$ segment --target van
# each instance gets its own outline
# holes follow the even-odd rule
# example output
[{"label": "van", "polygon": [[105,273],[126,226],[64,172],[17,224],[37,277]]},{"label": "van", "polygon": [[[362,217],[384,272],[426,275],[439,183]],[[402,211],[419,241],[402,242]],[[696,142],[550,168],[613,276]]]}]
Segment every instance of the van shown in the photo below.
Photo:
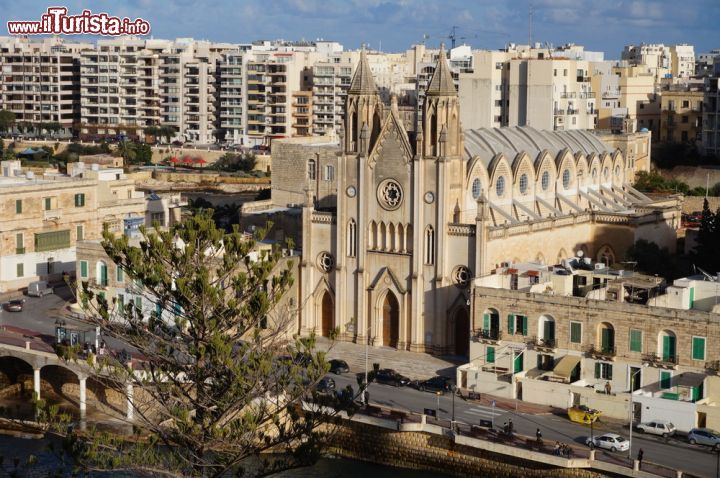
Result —
[{"label": "van", "polygon": [[49,294],[52,294],[54,291],[52,287],[50,287],[46,281],[36,281],[30,283],[28,287],[28,295],[36,297],[42,297]]}]

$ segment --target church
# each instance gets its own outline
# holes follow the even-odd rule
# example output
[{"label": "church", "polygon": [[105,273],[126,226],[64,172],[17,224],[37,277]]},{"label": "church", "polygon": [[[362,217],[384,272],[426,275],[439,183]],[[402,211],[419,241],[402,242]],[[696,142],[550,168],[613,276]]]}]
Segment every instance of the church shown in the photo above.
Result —
[{"label": "church", "polygon": [[427,88],[417,122],[410,121],[395,97],[383,103],[364,52],[351,83],[346,102],[344,127],[335,138],[294,138],[273,142],[272,206],[297,217],[302,226],[296,235],[302,251],[297,280],[297,330],[302,334],[336,335],[341,340],[435,354],[467,355],[471,336],[470,301],[473,279],[494,273],[494,269],[524,260],[553,265],[579,252],[610,265],[624,260],[625,250],[641,237],[674,251],[680,216],[680,199],[652,200],[630,186],[638,164],[588,131],[538,131],[531,127],[520,127],[463,131],[459,120],[461,104],[443,51]]}]

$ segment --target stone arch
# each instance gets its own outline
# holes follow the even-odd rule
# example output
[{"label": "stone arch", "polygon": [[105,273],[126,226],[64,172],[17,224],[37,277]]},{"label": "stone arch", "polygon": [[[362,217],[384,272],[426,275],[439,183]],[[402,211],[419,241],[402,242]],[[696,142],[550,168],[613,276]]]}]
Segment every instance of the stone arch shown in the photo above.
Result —
[{"label": "stone arch", "polygon": [[392,252],[397,251],[398,245],[396,239],[397,239],[396,234],[396,228],[394,224],[390,222],[387,227],[388,240],[387,241],[387,249]]},{"label": "stone arch", "polygon": [[474,328],[480,331],[480,335],[487,338],[498,339],[500,338],[501,334],[500,313],[498,309],[491,307],[487,307],[483,312],[480,324],[474,324]]},{"label": "stone arch", "polygon": [[541,264],[546,264],[546,260],[545,257],[542,252],[539,252],[536,254],[535,261]]},{"label": "stone arch", "polygon": [[41,388],[42,386],[41,395],[46,397],[49,391],[55,398],[68,400],[78,407],[79,403],[79,390],[80,386],[78,374],[70,368],[54,364],[47,364],[40,368]]},{"label": "stone arch", "polygon": [[[530,199],[534,195],[535,183],[536,179],[535,172],[532,162],[528,154],[523,151],[516,156],[513,166],[513,197],[521,199],[525,198]],[[527,181],[525,194],[521,192],[521,179],[525,174]]]},{"label": "stone arch", "polygon": [[368,226],[368,248],[372,250],[377,248],[378,228],[377,224],[373,219]]},{"label": "stone arch", "polygon": [[[28,391],[32,393],[33,387],[33,365],[23,359],[10,355],[0,357],[0,389],[4,389],[8,386],[19,384],[18,391],[23,393]],[[29,388],[27,382],[29,378]]]},{"label": "stone arch", "polygon": [[454,332],[454,354],[460,356],[469,356],[470,327],[469,315],[467,307],[462,306],[458,306],[454,312],[452,321]]},{"label": "stone arch", "polygon": [[490,181],[487,168],[481,159],[477,156],[470,161],[468,166],[465,184],[464,206],[462,209],[468,214],[473,214],[474,216],[477,206],[477,201],[473,194],[473,184],[477,178],[480,192],[484,193],[487,197]]},{"label": "stone arch", "polygon": [[388,247],[387,240],[387,228],[385,223],[381,220],[379,227],[378,233],[379,237],[378,238],[377,249],[385,251]]},{"label": "stone arch", "polygon": [[607,153],[603,153],[601,157],[601,166],[600,183],[606,185],[610,185],[612,182],[612,171],[613,167],[612,160],[611,156]]},{"label": "stone arch", "polygon": [[555,342],[556,334],[556,322],[553,316],[549,314],[542,314],[538,320],[538,329],[537,336],[545,345],[550,346],[554,346]]},{"label": "stone arch", "polygon": [[578,153],[575,158],[575,164],[577,183],[577,187],[585,187],[592,182],[590,176],[589,164],[587,158],[582,153]]},{"label": "stone arch", "polygon": [[603,321],[597,325],[597,329],[595,346],[599,350],[606,353],[615,351],[615,329],[611,322]]},{"label": "stone arch", "polygon": [[412,224],[408,223],[405,227],[405,238],[406,236],[405,243],[405,252],[412,252],[414,248],[413,247],[413,239],[414,241],[413,232],[413,228]]},{"label": "stone arch", "polygon": [[[557,167],[551,155],[546,151],[542,151],[535,162],[535,174],[536,182],[535,186],[536,196],[539,192],[542,195],[554,195],[555,190],[554,185],[557,180]],[[547,189],[542,189],[542,180],[544,172],[548,172],[548,185]]]},{"label": "stone arch", "polygon": [[613,163],[612,180],[612,184],[617,186],[621,186],[624,182],[625,175],[626,171],[625,170],[624,159],[620,151],[616,150],[612,156]]},{"label": "stone arch", "polygon": [[383,345],[391,347],[398,347],[400,332],[400,304],[396,296],[393,291],[388,289],[380,298],[380,322],[382,325],[381,331],[382,333]]},{"label": "stone arch", "polygon": [[320,335],[324,337],[328,337],[330,336],[335,325],[334,311],[335,309],[333,297],[328,290],[325,290],[322,296],[320,308],[321,318],[321,328]]},{"label": "stone arch", "polygon": [[562,260],[567,258],[568,256],[567,252],[566,252],[565,248],[561,248],[558,253],[556,261],[556,264],[560,264]]},{"label": "stone arch", "polygon": [[602,262],[609,266],[615,263],[616,257],[615,253],[613,249],[610,245],[606,244],[599,248],[596,258],[597,262]]},{"label": "stone arch", "polygon": [[[512,187],[514,183],[511,165],[502,152],[494,157],[490,164],[489,173],[491,179],[489,184],[487,197],[492,200],[502,202],[506,202],[512,199]],[[501,177],[503,178],[504,186],[503,196],[498,196],[497,191],[497,184]]]},{"label": "stone arch", "polygon": [[669,329],[663,329],[658,333],[657,352],[658,357],[665,362],[677,363],[677,353],[678,347],[677,340],[677,336],[673,330]]},{"label": "stone arch", "polygon": [[593,186],[597,186],[601,183],[602,173],[602,165],[600,159],[597,154],[593,152],[590,155],[588,159],[589,167],[589,180],[588,184],[592,184]]},{"label": "stone arch", "polygon": [[[568,149],[564,149],[559,152],[556,159],[557,169],[556,192],[565,193],[577,187],[577,175],[576,168],[573,156],[570,153]],[[569,182],[566,189],[565,186],[565,181],[566,171],[568,172],[569,178]]]}]

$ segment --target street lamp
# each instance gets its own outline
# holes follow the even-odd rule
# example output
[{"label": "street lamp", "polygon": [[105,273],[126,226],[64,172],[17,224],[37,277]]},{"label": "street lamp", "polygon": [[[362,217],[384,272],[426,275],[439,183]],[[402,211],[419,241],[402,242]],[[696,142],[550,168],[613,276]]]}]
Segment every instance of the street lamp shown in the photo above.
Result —
[{"label": "street lamp", "polygon": [[368,405],[366,398],[367,390],[369,385],[368,380],[368,364],[369,342],[369,337],[371,329],[371,326],[368,326],[366,337],[365,350],[365,367],[364,384],[362,394],[362,400],[363,405]]},{"label": "street lamp", "polygon": [[455,428],[455,424],[454,426],[455,418],[455,397],[457,389],[457,387],[454,383],[451,387],[452,399],[452,409],[451,424],[451,428],[454,432]]}]

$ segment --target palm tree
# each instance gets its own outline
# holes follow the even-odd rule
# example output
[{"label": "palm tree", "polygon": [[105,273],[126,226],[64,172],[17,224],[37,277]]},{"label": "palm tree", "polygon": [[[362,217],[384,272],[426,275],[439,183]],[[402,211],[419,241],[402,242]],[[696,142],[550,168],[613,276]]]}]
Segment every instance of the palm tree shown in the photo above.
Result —
[{"label": "palm tree", "polygon": [[117,154],[123,158],[123,166],[126,171],[129,169],[129,165],[133,162],[136,156],[136,152],[134,146],[129,140],[124,140],[120,142],[119,141],[116,151]]}]

